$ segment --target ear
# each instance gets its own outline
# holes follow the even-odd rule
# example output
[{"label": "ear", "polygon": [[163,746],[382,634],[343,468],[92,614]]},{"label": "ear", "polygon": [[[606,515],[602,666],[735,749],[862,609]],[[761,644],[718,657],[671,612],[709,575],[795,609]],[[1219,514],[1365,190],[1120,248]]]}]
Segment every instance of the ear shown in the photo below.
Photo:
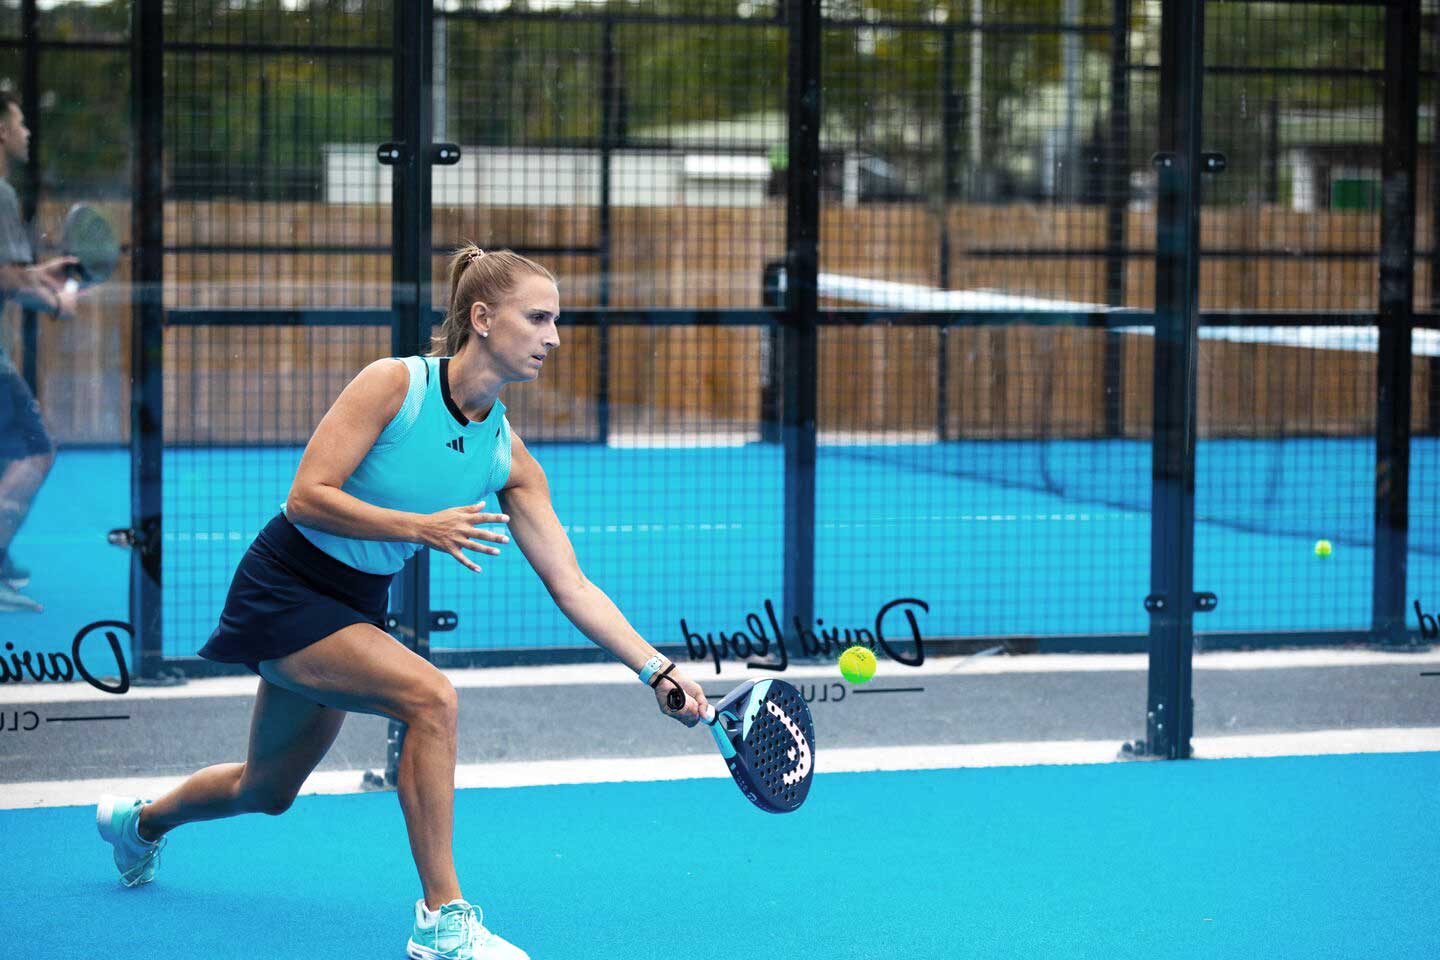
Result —
[{"label": "ear", "polygon": [[469,319],[471,329],[482,336],[487,336],[490,322],[488,306],[483,302],[477,301],[471,304]]}]

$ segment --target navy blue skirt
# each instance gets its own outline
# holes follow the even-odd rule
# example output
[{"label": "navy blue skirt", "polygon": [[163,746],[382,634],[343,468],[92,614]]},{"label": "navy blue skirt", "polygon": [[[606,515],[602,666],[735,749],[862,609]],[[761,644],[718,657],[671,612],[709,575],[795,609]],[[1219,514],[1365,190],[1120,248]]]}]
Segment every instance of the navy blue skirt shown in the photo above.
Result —
[{"label": "navy blue skirt", "polygon": [[366,574],[316,548],[281,512],[257,535],[237,567],[217,627],[197,654],[211,661],[243,664],[258,675],[259,661],[287,656],[354,623],[370,623],[383,629],[388,606],[388,593],[393,574]]}]

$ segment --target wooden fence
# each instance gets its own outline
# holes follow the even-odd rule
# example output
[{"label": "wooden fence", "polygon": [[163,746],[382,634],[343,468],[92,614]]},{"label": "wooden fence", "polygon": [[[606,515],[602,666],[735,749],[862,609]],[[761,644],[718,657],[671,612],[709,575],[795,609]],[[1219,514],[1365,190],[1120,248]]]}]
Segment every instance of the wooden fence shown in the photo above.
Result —
[{"label": "wooden fence", "polygon": [[[823,330],[820,343],[821,431],[931,433],[940,421],[940,364],[946,364],[945,422],[952,437],[1100,436],[1106,432],[1106,391],[1119,391],[1124,435],[1142,437],[1150,429],[1151,339],[1125,334],[1120,380],[1106,383],[1103,332],[1045,327],[931,329],[896,326]],[[389,351],[389,328],[170,327],[165,334],[165,432],[170,443],[302,444],[335,395],[363,364]],[[611,328],[610,335],[610,428],[618,434],[758,434],[770,336],[761,328]],[[1202,248],[1263,250],[1263,256],[1213,258],[1202,263],[1202,308],[1212,310],[1375,310],[1378,290],[1376,258],[1298,260],[1301,251],[1372,251],[1378,248],[1378,215],[1370,213],[1303,214],[1271,207],[1206,210],[1202,222]],[[620,307],[758,307],[763,266],[783,252],[784,210],[776,203],[760,208],[624,208],[613,210],[611,304]],[[1375,359],[1365,352],[1206,341],[1201,346],[1200,424],[1206,436],[1263,436],[1302,433],[1365,435],[1374,431]],[[1058,257],[1051,252],[1104,249],[1103,209],[1010,204],[949,209],[951,287],[1096,303],[1105,301],[1104,257]],[[38,355],[41,403],[60,443],[110,444],[128,441],[131,295],[124,265],[115,280],[92,293],[72,321],[40,320]],[[176,253],[167,256],[164,296],[167,308],[388,307],[390,262],[387,253],[281,253]],[[216,202],[168,204],[165,235],[169,246],[389,246],[388,207]],[[863,206],[825,209],[821,241],[823,271],[930,285],[938,283],[939,219],[923,206]],[[512,387],[505,397],[518,431],[535,438],[596,436],[597,331],[562,327],[563,345],[537,383]],[[582,246],[599,242],[594,209],[436,209],[436,243],[473,239],[485,246]],[[1125,306],[1148,309],[1153,303],[1153,210],[1127,213],[1127,238],[1137,252],[1125,270]],[[565,307],[597,303],[596,260],[573,256],[546,260],[559,277]],[[1415,428],[1429,431],[1430,364],[1417,362],[1413,383]],[[19,357],[18,310],[7,307],[6,346]],[[129,207],[111,204],[105,209],[122,234],[128,232]],[[1427,264],[1417,274],[1417,308],[1429,309]],[[64,209],[42,207],[40,225],[56,233]],[[436,303],[446,295],[444,256],[435,257]],[[1418,236],[1430,236],[1429,216],[1421,214]]]}]

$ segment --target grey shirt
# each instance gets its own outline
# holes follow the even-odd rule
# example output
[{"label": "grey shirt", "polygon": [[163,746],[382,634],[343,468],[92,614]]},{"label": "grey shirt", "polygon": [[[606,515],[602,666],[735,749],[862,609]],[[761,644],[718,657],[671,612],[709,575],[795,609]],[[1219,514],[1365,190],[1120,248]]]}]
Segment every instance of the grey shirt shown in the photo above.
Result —
[{"label": "grey shirt", "polygon": [[[29,234],[24,225],[16,190],[6,181],[0,178],[0,264],[31,264],[34,259]],[[0,318],[0,360],[7,358],[4,318]],[[0,288],[0,311],[4,310],[8,292]]]},{"label": "grey shirt", "polygon": [[23,222],[18,196],[14,188],[6,181],[0,178],[0,264],[30,264],[35,260],[28,232]]}]

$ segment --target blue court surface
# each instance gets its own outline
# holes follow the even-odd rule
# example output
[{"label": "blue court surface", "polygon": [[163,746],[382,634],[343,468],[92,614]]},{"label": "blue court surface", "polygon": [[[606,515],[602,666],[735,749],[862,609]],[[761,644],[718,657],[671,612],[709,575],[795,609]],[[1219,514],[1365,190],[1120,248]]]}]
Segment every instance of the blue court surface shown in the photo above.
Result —
[{"label": "blue court surface", "polygon": [[[880,608],[895,598],[919,598],[930,606],[917,619],[925,636],[1042,636],[1142,634],[1149,628],[1141,601],[1148,591],[1150,563],[1150,447],[1137,441],[969,441],[888,446],[822,446],[817,466],[815,614],[833,627],[873,627]],[[684,643],[686,634],[744,631],[746,615],[783,596],[783,451],[766,444],[672,449],[536,443],[557,507],[586,571],[652,643]],[[1219,608],[1196,621],[1200,631],[1340,630],[1369,628],[1373,550],[1373,441],[1321,438],[1201,442],[1198,460],[1196,587],[1219,595]],[[169,449],[165,458],[163,602],[166,654],[191,657],[213,628],[236,564],[247,545],[284,500],[301,448]],[[27,650],[67,650],[80,627],[98,620],[128,620],[128,553],[105,542],[106,531],[129,524],[129,456],[122,450],[63,451],[13,549],[34,574],[28,593],[47,605],[42,615],[9,615]],[[443,554],[432,557],[432,608],[458,611],[460,629],[431,637],[435,649],[587,645],[554,605],[513,545],[476,576]],[[1427,601],[1440,577],[1440,499],[1429,494],[1440,475],[1440,440],[1414,440],[1408,597]],[[909,634],[907,622],[896,612],[881,626],[890,636]],[[1312,546],[1321,537],[1334,542],[1334,556],[1318,560]]]},{"label": "blue court surface", "polygon": [[[461,790],[456,795],[455,851],[463,891],[486,910],[487,923],[540,960],[665,960],[696,955],[870,960],[978,958],[1428,958],[1440,951],[1440,914],[1433,903],[1440,842],[1440,753],[820,774],[803,809],[780,817],[752,810],[725,780],[700,780]],[[134,890],[120,887],[89,806],[0,811],[0,843],[12,882],[0,905],[7,957],[385,958],[402,956],[418,884],[395,794],[302,797],[278,819],[255,815],[188,825],[172,833],[157,882]]]}]

